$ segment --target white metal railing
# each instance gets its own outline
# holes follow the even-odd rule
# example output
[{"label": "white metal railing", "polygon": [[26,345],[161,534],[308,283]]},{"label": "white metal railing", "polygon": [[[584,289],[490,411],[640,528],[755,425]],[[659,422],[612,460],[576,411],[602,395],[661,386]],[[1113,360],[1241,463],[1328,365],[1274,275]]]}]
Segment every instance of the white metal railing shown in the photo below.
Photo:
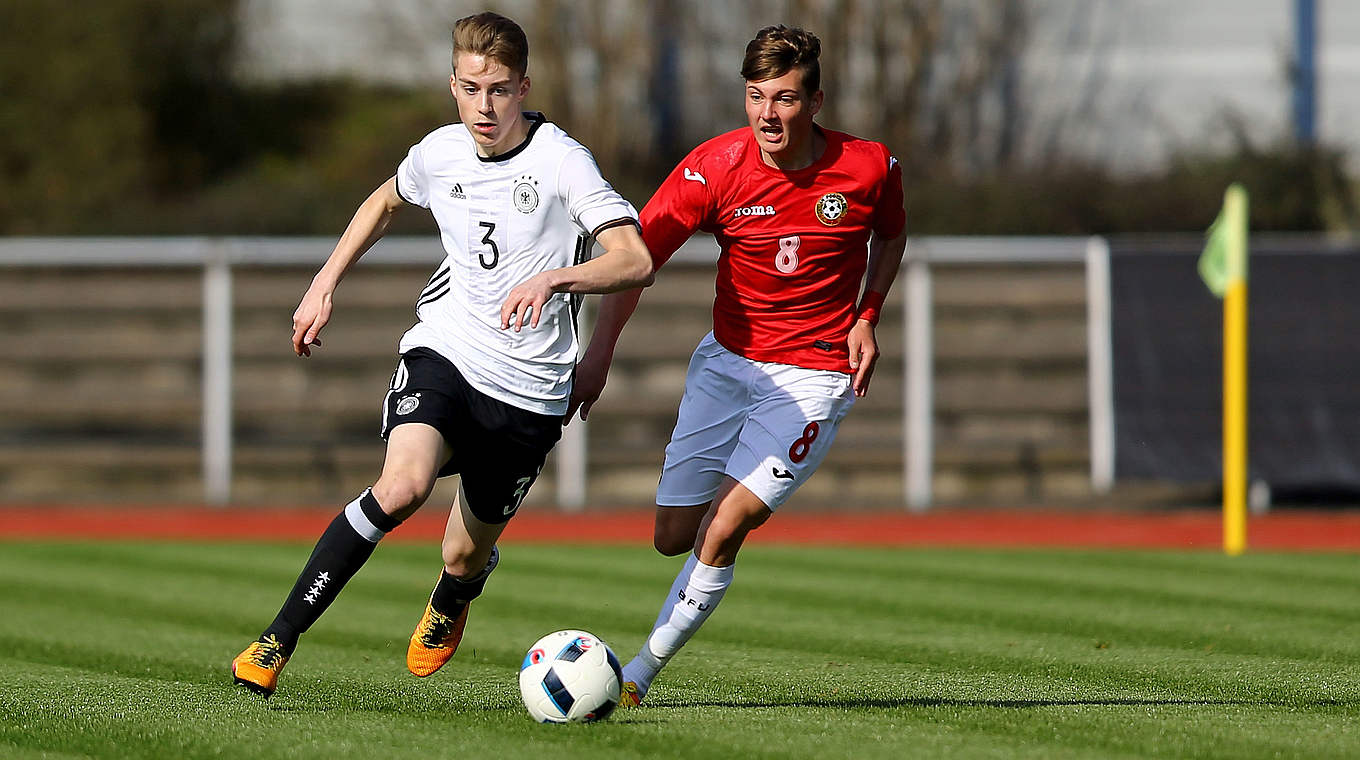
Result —
[{"label": "white metal railing", "polygon": [[1106,494],[1113,485],[1114,457],[1114,422],[1109,265],[1109,244],[1104,238],[1050,237],[1009,238],[989,237],[929,237],[910,240],[904,263],[906,277],[904,413],[904,497],[911,511],[926,511],[932,502],[934,399],[932,263],[1002,264],[1007,263],[1084,263],[1086,275],[1088,382],[1091,480],[1093,491]]},{"label": "white metal railing", "polygon": [[[1107,492],[1113,484],[1114,447],[1109,248],[1104,238],[1048,237],[1018,238],[980,237],[924,237],[911,239],[905,261],[904,499],[911,510],[927,510],[932,500],[933,426],[932,263],[1085,263],[1087,290],[1087,330],[1091,481],[1095,492]],[[232,267],[239,265],[321,265],[334,246],[334,238],[198,237],[128,238],[112,237],[44,238],[0,237],[0,267],[85,266],[203,266],[203,375],[202,466],[206,500],[220,504],[229,502],[232,471]],[[587,502],[587,425],[579,421],[566,427],[557,454],[557,500],[562,510],[577,511]],[[379,242],[362,260],[364,264],[437,264],[444,254],[435,237],[390,237]],[[695,264],[716,262],[717,249],[712,237],[695,237],[673,257],[673,261]]]},{"label": "white metal railing", "polygon": [[1113,488],[1115,468],[1115,413],[1113,389],[1113,349],[1111,329],[1112,317],[1110,250],[1108,241],[1101,237],[1092,237],[1087,241],[1086,252],[1088,387],[1091,483],[1095,493],[1107,493]]}]

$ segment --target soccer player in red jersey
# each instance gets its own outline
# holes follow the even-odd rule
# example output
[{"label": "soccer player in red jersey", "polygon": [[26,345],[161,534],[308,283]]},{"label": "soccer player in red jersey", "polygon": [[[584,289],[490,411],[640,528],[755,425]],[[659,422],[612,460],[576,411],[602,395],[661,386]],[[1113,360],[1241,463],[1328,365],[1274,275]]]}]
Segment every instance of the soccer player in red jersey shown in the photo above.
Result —
[{"label": "soccer player in red jersey", "polygon": [[[655,547],[667,557],[692,552],[676,579],[645,644],[624,670],[623,705],[638,705],[659,671],[711,614],[732,581],[735,558],[747,534],[763,524],[824,459],[838,426],[857,397],[866,394],[878,355],[874,327],[905,250],[905,221],[900,166],[884,145],[822,128],[813,121],[821,107],[819,39],[802,29],[775,26],[762,29],[747,47],[742,69],[748,126],[702,143],[673,170],[640,214],[644,239],[658,268],[698,229],[714,234],[720,246],[712,332],[701,341],[690,363],[676,427],[667,449],[656,500]],[[567,420],[579,406],[583,419],[602,391],[619,334],[636,307],[640,289],[605,296],[592,340],[579,365]]]}]

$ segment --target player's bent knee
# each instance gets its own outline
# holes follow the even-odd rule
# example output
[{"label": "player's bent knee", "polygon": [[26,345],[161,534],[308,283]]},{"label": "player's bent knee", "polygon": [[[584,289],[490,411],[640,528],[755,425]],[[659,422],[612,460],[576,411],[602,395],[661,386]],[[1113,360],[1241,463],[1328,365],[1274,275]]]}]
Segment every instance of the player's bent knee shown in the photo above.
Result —
[{"label": "player's bent knee", "polygon": [[469,555],[461,555],[453,557],[446,557],[444,564],[444,571],[451,576],[458,578],[469,578],[477,574],[480,568],[474,568],[473,563],[469,561]]},{"label": "player's bent knee", "polygon": [[432,490],[432,483],[427,483],[418,478],[383,475],[372,488],[372,493],[386,513],[400,519],[405,519],[422,505]]},{"label": "player's bent knee", "polygon": [[487,564],[487,556],[479,556],[475,547],[461,543],[446,543],[442,546],[442,555],[445,572],[454,577],[465,579],[474,577],[483,571]]},{"label": "player's bent knee", "polygon": [[711,506],[711,502],[689,507],[658,507],[654,529],[654,548],[664,556],[677,556],[692,551],[702,522]]},{"label": "player's bent knee", "polygon": [[654,535],[654,547],[661,554],[668,557],[681,555],[692,550],[694,545],[695,537],[692,533],[683,534],[666,532],[658,529]]},{"label": "player's bent knee", "polygon": [[708,544],[727,545],[735,541],[740,542],[745,536],[748,531],[740,521],[726,520],[716,517],[711,523],[704,535],[704,542]]},{"label": "player's bent knee", "polygon": [[711,522],[705,534],[705,542],[716,542],[721,545],[740,545],[749,533],[762,525],[768,518],[770,513],[766,510],[754,513],[735,513],[720,511]]},{"label": "player's bent knee", "polygon": [[657,551],[664,556],[677,556],[692,551],[694,547],[698,527],[687,520],[670,519],[657,521],[654,531],[654,546]]}]

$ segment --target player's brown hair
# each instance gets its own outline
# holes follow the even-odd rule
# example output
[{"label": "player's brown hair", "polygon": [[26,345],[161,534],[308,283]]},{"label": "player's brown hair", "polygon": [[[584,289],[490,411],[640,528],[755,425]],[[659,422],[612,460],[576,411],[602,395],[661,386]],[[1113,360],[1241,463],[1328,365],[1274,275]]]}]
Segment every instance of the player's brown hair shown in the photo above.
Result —
[{"label": "player's brown hair", "polygon": [[794,68],[802,69],[803,90],[810,95],[820,89],[820,39],[804,29],[775,25],[761,29],[753,40],[748,43],[741,71],[743,78],[749,82],[757,82],[782,76]]},{"label": "player's brown hair", "polygon": [[452,32],[453,48],[453,65],[456,70],[458,54],[463,53],[478,55],[499,62],[521,77],[527,73],[529,47],[527,38],[521,27],[511,19],[493,12],[484,12],[459,19],[455,24]]}]

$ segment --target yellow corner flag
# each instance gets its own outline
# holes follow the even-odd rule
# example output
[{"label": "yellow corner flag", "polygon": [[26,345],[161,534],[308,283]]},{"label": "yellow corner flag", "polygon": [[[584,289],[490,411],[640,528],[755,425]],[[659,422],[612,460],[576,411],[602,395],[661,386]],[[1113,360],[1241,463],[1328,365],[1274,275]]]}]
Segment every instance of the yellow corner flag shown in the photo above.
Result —
[{"label": "yellow corner flag", "polygon": [[1206,245],[1199,259],[1198,268],[1201,277],[1212,293],[1219,298],[1224,298],[1232,284],[1239,282],[1245,283],[1247,275],[1247,255],[1248,199],[1246,191],[1240,184],[1234,183],[1226,191],[1222,209],[1208,231]]},{"label": "yellow corner flag", "polygon": [[1200,276],[1212,292],[1224,301],[1223,378],[1223,508],[1224,520],[1223,541],[1225,554],[1238,555],[1246,550],[1247,441],[1247,311],[1248,195],[1240,184],[1234,183],[1227,189],[1222,210],[1208,232],[1206,244],[1198,263]]}]

